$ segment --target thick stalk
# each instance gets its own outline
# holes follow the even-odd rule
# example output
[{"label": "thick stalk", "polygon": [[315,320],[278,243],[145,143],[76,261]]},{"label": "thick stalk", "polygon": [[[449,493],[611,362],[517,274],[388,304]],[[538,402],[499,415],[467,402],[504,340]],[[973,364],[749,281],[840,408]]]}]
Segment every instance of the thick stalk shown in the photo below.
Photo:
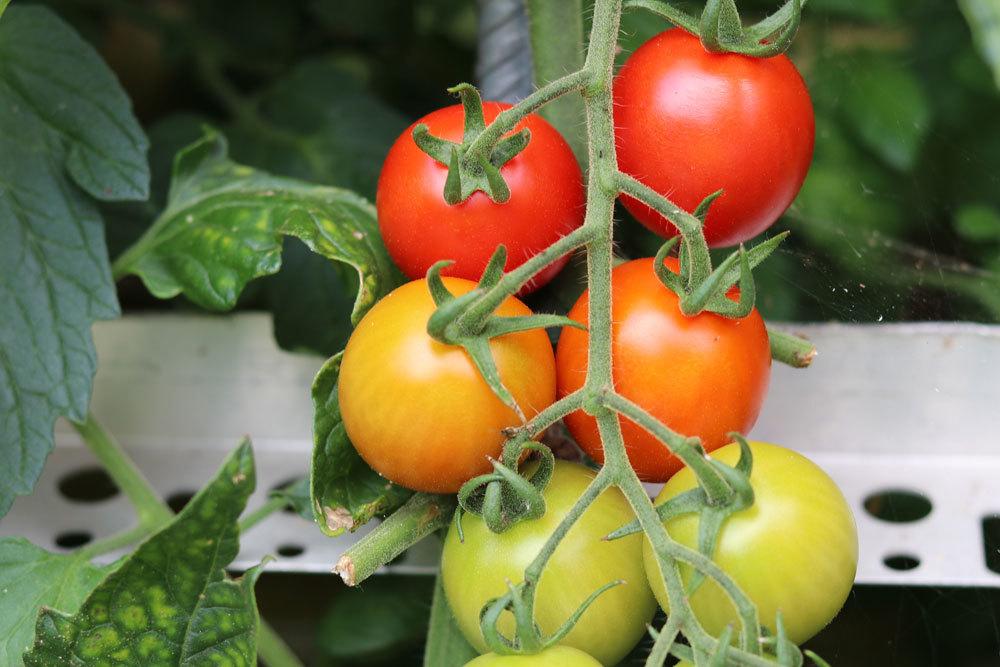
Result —
[{"label": "thick stalk", "polygon": [[811,364],[817,354],[815,346],[807,340],[790,334],[775,330],[769,327],[767,331],[769,339],[772,358],[780,362],[796,368],[806,368]]},{"label": "thick stalk", "polygon": [[376,570],[437,529],[448,525],[456,505],[456,497],[416,493],[404,505],[391,515],[374,531],[368,534],[345,551],[334,567],[333,572],[340,575],[347,585],[354,586],[373,574]]},{"label": "thick stalk", "polygon": [[257,639],[258,655],[266,667],[305,667],[284,641],[278,633],[277,634],[262,617],[259,621]]},{"label": "thick stalk", "polygon": [[[582,70],[584,62],[583,35],[583,13],[581,0],[525,0],[529,22],[534,79],[536,85],[540,87],[563,76],[567,73]],[[576,96],[566,96],[543,108],[540,113],[555,126],[567,140],[580,162],[587,159],[587,147],[582,100]]]},{"label": "thick stalk", "polygon": [[174,516],[162,499],[153,490],[149,483],[117,441],[97,421],[92,413],[89,413],[83,423],[72,423],[85,443],[104,467],[112,479],[134,506],[140,524],[148,529],[167,523]]}]

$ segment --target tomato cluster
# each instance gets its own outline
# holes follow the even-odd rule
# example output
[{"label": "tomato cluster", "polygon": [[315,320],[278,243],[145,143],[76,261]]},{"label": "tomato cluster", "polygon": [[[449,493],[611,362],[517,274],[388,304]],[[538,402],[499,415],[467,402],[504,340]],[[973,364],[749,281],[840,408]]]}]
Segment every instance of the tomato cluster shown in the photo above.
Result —
[{"label": "tomato cluster", "polygon": [[[425,272],[441,260],[452,260],[442,284],[455,298],[472,291],[499,244],[507,248],[506,271],[517,267],[583,223],[585,191],[579,165],[557,129],[530,113],[513,130],[530,129],[528,146],[497,166],[511,193],[503,202],[480,190],[455,204],[444,199],[450,167],[423,150],[413,135],[421,125],[436,138],[463,145],[465,113],[458,104],[427,114],[399,137],[385,159],[377,193],[378,224],[391,257],[411,280],[376,304],[359,323],[344,352],[338,392],[345,430],[361,456],[386,479],[420,492],[455,493],[470,479],[491,470],[491,460],[500,456],[506,430],[587,385],[589,335],[586,329],[564,328],[555,353],[544,330],[535,329],[491,337],[488,345],[500,379],[523,413],[502,402],[464,348],[436,340],[428,331],[428,320],[437,307]],[[693,35],[673,29],[651,39],[630,57],[614,81],[616,144],[621,170],[692,212],[706,196],[723,189],[703,223],[709,245],[733,245],[763,232],[788,207],[802,183],[811,158],[814,128],[810,98],[796,69],[784,55],[765,59],[707,52]],[[680,434],[697,437],[718,461],[734,464],[739,451],[728,434],[751,430],[770,382],[771,355],[767,330],[756,309],[741,317],[681,312],[680,297],[660,280],[652,257],[622,263],[611,274],[613,389]],[[858,548],[850,509],[831,479],[802,456],[770,444],[752,443],[754,504],[727,518],[714,557],[758,606],[763,624],[771,628],[780,609],[790,638],[799,642],[818,632],[839,611],[853,580]],[[534,656],[483,655],[469,665],[614,665],[641,639],[658,603],[667,610],[663,579],[648,544],[639,534],[607,542],[603,538],[635,517],[620,490],[611,487],[592,504],[556,548],[538,584],[534,618],[543,634],[553,633],[594,590],[617,579],[625,583],[602,594],[558,645]],[[545,514],[497,534],[479,517],[467,513],[453,525],[445,542],[441,568],[444,591],[460,628],[475,649],[489,651],[479,626],[482,607],[517,581],[594,476],[584,465],[559,461],[544,492]],[[642,481],[667,482],[658,502],[692,488],[697,480],[663,444],[637,425],[621,420],[628,460]],[[730,603],[714,582],[703,582],[690,597],[697,618],[713,634],[738,621]],[[565,417],[566,426],[585,453],[600,465],[605,457],[594,419],[581,411]],[[697,549],[698,514],[686,514],[667,522],[668,533],[677,541]],[[623,203],[643,224],[666,237],[676,232],[663,216],[624,196]],[[524,317],[532,311],[512,295],[494,313],[500,317]],[[521,295],[552,279],[566,261],[560,257],[534,277]],[[586,326],[589,294],[584,292],[568,316]],[[482,106],[486,123],[510,106],[488,102]],[[508,613],[498,626],[508,636],[515,627]],[[666,258],[665,267],[678,273],[678,259]]]}]

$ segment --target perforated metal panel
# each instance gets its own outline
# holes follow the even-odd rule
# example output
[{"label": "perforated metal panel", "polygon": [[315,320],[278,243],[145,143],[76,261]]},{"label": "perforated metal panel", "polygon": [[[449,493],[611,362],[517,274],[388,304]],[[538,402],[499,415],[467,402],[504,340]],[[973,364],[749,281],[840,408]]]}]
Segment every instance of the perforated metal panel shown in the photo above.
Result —
[{"label": "perforated metal panel", "polygon": [[[801,450],[832,474],[855,510],[861,537],[860,583],[999,586],[1000,575],[987,569],[981,519],[1000,511],[1000,327],[931,324],[874,326],[827,325],[790,327],[813,338],[821,353],[806,372],[775,365],[769,396],[753,436]],[[250,507],[263,503],[267,490],[307,472],[311,446],[310,382],[323,360],[276,349],[266,315],[243,314],[227,317],[162,315],[134,316],[94,327],[100,363],[92,401],[95,414],[128,448],[157,490],[167,496],[199,489],[244,433],[253,438],[258,464],[258,487]],[[60,493],[58,483],[68,475],[96,464],[71,428],[59,424],[56,446],[34,495],[19,500],[0,524],[0,535],[22,534],[43,547],[57,548],[56,537],[76,530],[97,539],[128,526],[133,519],[128,502],[120,495],[96,502],[73,501]],[[289,571],[328,571],[346,547],[367,529],[336,539],[325,538],[311,523],[292,514],[279,512],[245,535],[237,566],[248,566],[268,554],[280,556],[270,569]],[[889,523],[865,512],[864,499],[881,491],[902,489],[922,494],[933,505],[929,515],[911,523]],[[438,545],[432,537],[392,566],[395,570],[430,572],[436,565]],[[920,563],[907,571],[892,570],[884,560],[903,555]]]}]

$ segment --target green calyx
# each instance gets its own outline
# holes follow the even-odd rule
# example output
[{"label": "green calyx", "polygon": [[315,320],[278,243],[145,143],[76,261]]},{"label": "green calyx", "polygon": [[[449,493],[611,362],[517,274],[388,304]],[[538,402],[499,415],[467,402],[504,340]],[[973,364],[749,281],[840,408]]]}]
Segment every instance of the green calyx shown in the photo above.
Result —
[{"label": "green calyx", "polygon": [[489,290],[497,285],[503,275],[507,255],[505,247],[500,245],[487,265],[476,289],[457,297],[449,292],[441,277],[441,270],[452,263],[446,260],[435,263],[428,271],[426,278],[437,308],[428,320],[427,331],[431,337],[443,343],[463,347],[493,392],[525,422],[524,413],[511,393],[503,384],[489,345],[490,338],[533,329],[568,326],[583,328],[581,324],[565,316],[542,314],[524,316],[502,317],[495,315],[492,309],[485,310],[477,306],[488,302],[483,299]]},{"label": "green calyx", "polygon": [[[670,238],[660,249],[654,260],[654,269],[659,280],[679,297],[681,311],[688,316],[694,316],[705,311],[716,313],[725,317],[737,319],[745,317],[751,313],[755,304],[756,291],[752,270],[771,254],[787,236],[789,232],[784,232],[748,250],[741,245],[739,249],[731,254],[717,267],[713,269],[710,264],[700,270],[694,264],[686,242],[681,243],[679,251],[679,272],[674,272],[664,263],[667,256],[676,248],[681,237]],[[740,293],[738,301],[734,301],[727,296],[730,290],[737,285]]]},{"label": "green calyx", "polygon": [[706,50],[718,53],[737,53],[753,57],[770,57],[786,52],[790,46],[800,25],[802,9],[807,0],[790,0],[777,11],[757,23],[745,28],[737,9],[735,0],[708,0],[700,16],[695,17],[667,2],[659,0],[625,0],[625,8],[645,9],[698,36]]},{"label": "green calyx", "polygon": [[465,116],[463,140],[457,143],[433,136],[425,124],[416,125],[412,133],[413,139],[419,148],[438,162],[448,167],[448,173],[443,192],[444,199],[450,205],[461,203],[477,191],[482,191],[497,203],[506,203],[510,197],[510,190],[500,172],[501,167],[513,158],[527,146],[530,139],[530,132],[528,128],[499,139],[494,145],[481,148],[475,142],[486,129],[481,98],[476,88],[465,82],[449,89],[451,93],[458,94],[462,100]]}]

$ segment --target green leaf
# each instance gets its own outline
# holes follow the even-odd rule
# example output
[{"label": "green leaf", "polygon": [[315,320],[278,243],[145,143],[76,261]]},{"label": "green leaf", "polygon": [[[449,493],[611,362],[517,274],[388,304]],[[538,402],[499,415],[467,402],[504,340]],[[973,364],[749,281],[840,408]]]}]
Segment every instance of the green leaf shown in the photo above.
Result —
[{"label": "green leaf", "polygon": [[32,643],[36,620],[40,607],[46,607],[74,614],[86,597],[112,568],[94,566],[87,559],[76,554],[62,555],[51,553],[34,545],[22,538],[2,538],[0,542],[0,642],[0,666],[19,667],[23,664],[21,656]]},{"label": "green leaf", "polygon": [[842,107],[844,115],[862,141],[888,164],[897,169],[905,171],[912,169],[931,123],[931,109],[929,101],[916,76],[896,59],[877,54],[860,54],[845,62]]},{"label": "green leaf", "polygon": [[308,476],[304,476],[290,485],[280,489],[273,490],[270,494],[271,497],[281,498],[287,503],[301,516],[306,519],[311,520],[314,518],[310,493],[310,480]]},{"label": "green leaf", "polygon": [[337,395],[337,384],[342,356],[342,352],[328,360],[320,370],[313,383],[312,394],[315,413],[314,422],[314,443],[311,478],[311,488],[316,522],[326,535],[337,536],[348,530],[353,531],[376,516],[383,515],[400,506],[413,493],[380,476],[361,458],[348,438],[342,420]]},{"label": "green leaf", "polygon": [[319,624],[318,645],[321,652],[335,661],[366,664],[400,664],[422,644],[428,626],[434,582],[431,576],[396,576],[388,575],[369,578],[362,588],[347,588],[337,594]]},{"label": "green leaf", "polygon": [[244,441],[226,461],[209,485],[199,492],[172,522],[146,541],[93,591],[75,614],[44,608],[38,618],[34,647],[23,656],[27,667],[122,665],[201,665],[224,664],[249,667],[256,664],[256,633],[258,617],[253,587],[261,567],[251,569],[238,581],[229,580],[224,569],[238,553],[238,518],[255,486],[253,455],[249,441]]},{"label": "green leaf", "polygon": [[958,0],[958,4],[972,31],[974,41],[980,53],[992,70],[996,86],[1000,89],[1000,5],[994,0]]},{"label": "green leaf", "polygon": [[423,664],[439,667],[460,667],[477,656],[477,652],[464,637],[447,602],[439,575],[436,579],[432,602],[428,632]]},{"label": "green leaf", "polygon": [[215,131],[207,131],[205,137],[178,154],[167,208],[139,242],[115,262],[115,274],[135,273],[154,295],[165,299],[182,293],[200,306],[215,310],[231,309],[247,283],[254,278],[275,273],[281,264],[282,234],[294,234],[326,258],[352,265],[359,274],[361,287],[353,306],[352,321],[359,319],[362,313],[397,282],[396,273],[378,234],[374,208],[364,199],[348,191],[278,177],[232,162],[227,156],[227,142]]},{"label": "green leaf", "polygon": [[968,204],[960,208],[955,217],[955,227],[958,234],[969,241],[988,242],[995,242],[1000,241],[1000,211],[993,207],[981,204]]},{"label": "green leaf", "polygon": [[304,62],[264,94],[260,104],[260,115],[271,128],[267,133],[255,127],[239,123],[225,132],[232,140],[234,158],[253,166],[294,177],[353,190],[369,198],[374,196],[382,163],[392,143],[408,125],[408,119],[370,94],[360,80],[347,71],[334,59],[329,57]]},{"label": "green leaf", "polygon": [[119,310],[108,264],[101,218],[91,197],[104,200],[145,198],[150,174],[144,160],[147,141],[130,110],[128,99],[97,53],[51,11],[35,6],[9,8],[0,25],[0,267],[0,425],[0,517],[8,510],[15,496],[31,492],[52,445],[52,428],[59,415],[82,421],[86,412],[96,360],[89,328],[94,321],[117,318]]}]

